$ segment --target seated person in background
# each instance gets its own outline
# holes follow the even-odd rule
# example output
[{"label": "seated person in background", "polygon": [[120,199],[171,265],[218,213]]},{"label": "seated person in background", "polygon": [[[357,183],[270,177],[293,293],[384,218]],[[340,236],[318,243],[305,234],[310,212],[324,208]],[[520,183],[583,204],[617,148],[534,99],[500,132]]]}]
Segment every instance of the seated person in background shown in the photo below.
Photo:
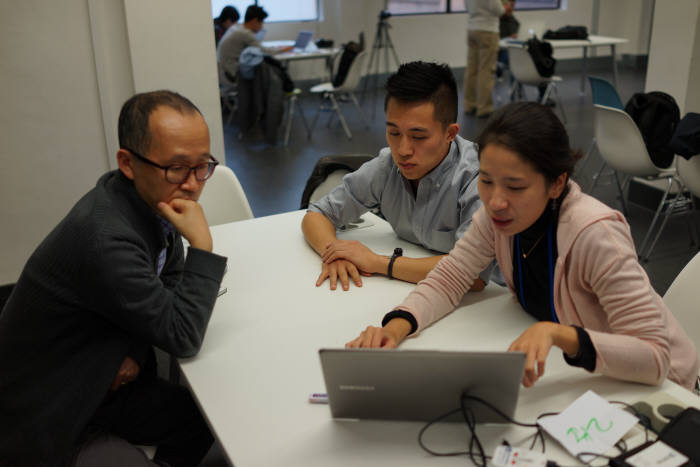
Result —
[{"label": "seated person in background", "polygon": [[450,253],[398,307],[383,318],[383,327],[369,327],[356,339],[348,343],[347,347],[395,347],[408,335],[423,329],[453,310],[483,267],[495,257],[509,287],[525,311],[538,320],[511,344],[508,350],[527,353],[523,384],[531,387],[544,373],[544,365],[552,346],[560,347],[568,364],[620,379],[658,385],[667,378],[689,389],[695,385],[698,372],[697,353],[693,344],[652,286],[638,260],[629,226],[621,214],[582,192],[570,176],[579,155],[572,151],[565,128],[549,108],[533,103],[518,103],[503,107],[490,120],[476,141],[480,152],[479,192],[483,205],[475,215],[471,226]]},{"label": "seated person in background", "polygon": [[226,33],[232,33],[235,25],[240,18],[240,14],[236,8],[230,5],[226,5],[222,10],[218,18],[216,18],[214,22],[215,34],[215,41],[217,45]]},{"label": "seated person in background", "polygon": [[263,8],[255,5],[252,5],[247,8],[242,26],[235,28],[230,34],[226,34],[217,47],[217,61],[228,79],[233,82],[236,78],[238,71],[238,61],[241,54],[244,49],[250,46],[259,47],[264,53],[269,55],[292,50],[293,46],[281,48],[264,48],[255,34],[262,30],[264,21],[268,14]]},{"label": "seated person in background", "polygon": [[[322,271],[315,284],[319,287],[328,277],[331,289],[335,290],[339,278],[344,290],[348,290],[350,278],[358,287],[362,285],[361,275],[387,274],[391,258],[376,254],[359,242],[337,240],[335,230],[370,210],[378,210],[380,216],[387,220],[399,237],[440,253],[448,253],[470,224],[472,215],[479,209],[476,181],[478,166],[477,153],[474,144],[458,136],[457,111],[457,89],[454,77],[448,66],[434,63],[413,62],[402,65],[387,81],[385,103],[387,148],[382,149],[378,156],[343,178],[343,183],[310,207],[302,222],[302,229],[307,242],[322,258]],[[391,276],[414,283],[423,279],[443,255],[424,258],[397,257],[393,262]],[[482,290],[490,272],[485,271],[482,279],[475,282],[472,289]]]},{"label": "seated person in background", "polygon": [[[201,206],[196,201],[217,163],[211,156],[208,126],[198,109],[188,99],[167,90],[134,95],[123,105],[119,118],[118,170],[106,172],[32,253],[0,317],[0,466],[154,465],[131,443],[158,446],[154,460],[159,466],[197,466],[214,440],[188,389],[157,377],[152,345],[178,357],[192,357],[200,349],[225,269],[227,259],[212,253],[212,238]],[[185,260],[182,236],[191,244]]]}]

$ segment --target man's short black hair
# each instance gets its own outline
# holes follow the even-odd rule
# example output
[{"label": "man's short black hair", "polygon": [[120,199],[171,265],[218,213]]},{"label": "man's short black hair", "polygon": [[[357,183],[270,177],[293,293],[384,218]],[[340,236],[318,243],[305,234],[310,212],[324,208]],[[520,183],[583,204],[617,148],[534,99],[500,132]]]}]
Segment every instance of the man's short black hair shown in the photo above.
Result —
[{"label": "man's short black hair", "polygon": [[256,19],[260,21],[264,21],[268,17],[268,13],[261,7],[256,5],[250,5],[246,10],[244,21],[247,22]]},{"label": "man's short black hair", "polygon": [[149,119],[153,111],[160,106],[167,106],[183,114],[190,114],[195,112],[201,114],[199,110],[190,100],[179,94],[168,90],[158,90],[134,95],[124,103],[120,112],[118,123],[118,136],[120,148],[127,148],[143,155],[147,154],[150,148],[151,138]]},{"label": "man's short black hair", "polygon": [[219,24],[226,20],[231,20],[234,24],[240,19],[240,15],[238,11],[235,7],[231,5],[226,5],[222,10],[217,20]]},{"label": "man's short black hair", "polygon": [[431,62],[417,61],[403,64],[399,67],[398,71],[389,77],[386,84],[385,112],[390,98],[405,102],[431,102],[434,106],[434,117],[445,126],[457,122],[457,107],[458,95],[456,81],[448,65]]}]

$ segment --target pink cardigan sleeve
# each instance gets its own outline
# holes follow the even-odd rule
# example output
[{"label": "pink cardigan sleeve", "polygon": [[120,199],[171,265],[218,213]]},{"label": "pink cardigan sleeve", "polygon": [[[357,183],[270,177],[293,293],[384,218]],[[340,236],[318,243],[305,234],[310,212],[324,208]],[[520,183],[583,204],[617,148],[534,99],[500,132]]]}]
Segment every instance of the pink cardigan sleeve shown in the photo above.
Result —
[{"label": "pink cardigan sleeve", "polygon": [[598,299],[600,309],[580,309],[577,313],[589,335],[596,350],[596,371],[620,379],[659,384],[667,377],[670,365],[670,342],[668,324],[669,311],[651,285],[645,272],[637,260],[636,252],[626,224],[618,221],[603,220],[592,224],[581,232],[572,247],[570,258],[570,279],[577,277],[581,282],[578,286],[590,289]]},{"label": "pink cardigan sleeve", "polygon": [[455,309],[478,275],[494,259],[494,232],[482,206],[473,216],[471,225],[465,233],[456,243],[452,251],[438,263],[423,281],[419,282],[417,286],[396,309],[408,311],[415,317],[418,325],[417,333]]}]

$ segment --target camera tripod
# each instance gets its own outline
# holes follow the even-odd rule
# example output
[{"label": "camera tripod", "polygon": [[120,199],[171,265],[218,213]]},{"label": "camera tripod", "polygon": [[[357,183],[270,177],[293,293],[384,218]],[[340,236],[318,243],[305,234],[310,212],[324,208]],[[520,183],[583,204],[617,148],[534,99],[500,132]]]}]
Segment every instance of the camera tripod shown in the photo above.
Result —
[{"label": "camera tripod", "polygon": [[[400,62],[389,33],[390,26],[387,19],[392,15],[384,9],[379,14],[379,20],[377,24],[377,30],[372,48],[369,62],[366,70],[364,84],[362,92],[362,99],[363,103],[369,82],[372,78],[372,96],[374,99],[380,69],[381,53],[381,49],[384,49],[384,72],[389,73],[390,62],[389,57],[389,51],[391,51],[398,69]],[[376,112],[376,105],[372,105],[372,119],[374,120]],[[374,73],[371,72],[374,66]]]}]

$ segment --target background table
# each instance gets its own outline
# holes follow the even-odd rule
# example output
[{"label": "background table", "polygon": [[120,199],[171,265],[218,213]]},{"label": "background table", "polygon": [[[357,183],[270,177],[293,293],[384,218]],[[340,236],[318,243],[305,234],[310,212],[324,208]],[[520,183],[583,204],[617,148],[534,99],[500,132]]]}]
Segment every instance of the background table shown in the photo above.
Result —
[{"label": "background table", "polygon": [[[326,392],[317,353],[321,347],[340,348],[369,324],[378,324],[383,314],[399,303],[414,285],[380,276],[363,278],[364,287],[330,291],[327,282],[317,288],[314,284],[320,270],[320,259],[303,239],[300,225],[304,212],[299,211],[213,227],[215,251],[228,257],[228,271],[222,282],[228,292],[219,298],[199,356],[180,361],[182,372],[229,459],[237,466],[343,466],[374,465],[391,466],[464,466],[465,458],[434,458],[423,451],[415,440],[423,423],[384,421],[333,421],[328,406],[307,403],[309,393]],[[457,310],[415,338],[408,338],[401,346],[405,349],[478,350],[504,350],[533,320],[519,308],[506,289],[490,284],[483,292],[467,294]],[[516,418],[531,423],[540,412],[562,410],[589,388],[607,399],[635,401],[661,388],[621,382],[566,366],[559,350],[554,348],[547,362],[545,375],[532,389],[521,388]],[[339,234],[341,238],[360,239],[379,253],[389,254],[399,245],[407,256],[425,256],[427,251],[397,238],[386,222],[368,214],[373,226]],[[424,441],[435,450],[460,450],[466,448],[466,428],[461,424],[441,424],[430,430]],[[513,444],[524,443],[534,430],[498,424],[479,426],[478,430],[489,456],[504,437]],[[668,381],[661,387],[688,403],[698,404],[696,396]],[[574,461],[548,437],[547,456],[569,465]]]},{"label": "background table", "polygon": [[[333,48],[319,48],[315,50],[305,51],[296,51],[294,50],[275,54],[273,57],[281,62],[286,66],[293,61],[306,60],[323,59],[326,61],[327,77],[328,80],[332,79],[333,63],[335,57],[341,52],[341,48],[335,47]],[[265,41],[261,44],[265,47],[281,48],[294,45],[295,41],[283,40],[278,41]]]},{"label": "background table", "polygon": [[[587,63],[588,49],[596,47],[609,46],[611,51],[612,68],[614,84],[617,88],[618,83],[617,76],[616,53],[616,45],[629,42],[628,39],[593,35],[589,35],[588,39],[544,40],[551,44],[553,49],[582,48],[583,52],[582,67],[580,82],[580,93],[583,94],[585,90],[585,84]],[[506,39],[502,39],[500,43],[501,47],[523,47],[524,41],[520,40]]]}]

